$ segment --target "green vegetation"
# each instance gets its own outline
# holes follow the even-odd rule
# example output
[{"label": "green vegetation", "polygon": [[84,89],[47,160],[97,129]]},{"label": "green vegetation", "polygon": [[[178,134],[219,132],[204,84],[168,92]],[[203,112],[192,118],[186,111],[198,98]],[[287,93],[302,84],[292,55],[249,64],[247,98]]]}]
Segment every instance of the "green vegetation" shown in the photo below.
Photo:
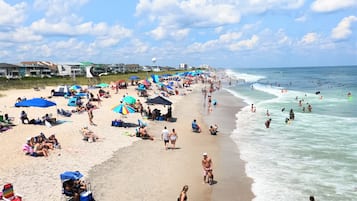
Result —
[{"label": "green vegetation", "polygon": [[37,78],[31,77],[13,80],[8,80],[4,78],[0,78],[0,90],[17,89],[28,89],[38,87],[56,86],[61,85],[72,85],[76,84],[81,85],[93,85],[101,83],[109,83],[113,81],[124,80],[130,82],[129,77],[135,75],[141,78],[139,79],[144,79],[152,74],[162,75],[163,74],[174,74],[178,72],[183,72],[179,70],[172,71],[149,72],[128,73],[122,74],[114,74],[103,76],[97,78],[89,79],[84,76],[78,76],[74,78],[70,77],[63,77],[41,78]]}]

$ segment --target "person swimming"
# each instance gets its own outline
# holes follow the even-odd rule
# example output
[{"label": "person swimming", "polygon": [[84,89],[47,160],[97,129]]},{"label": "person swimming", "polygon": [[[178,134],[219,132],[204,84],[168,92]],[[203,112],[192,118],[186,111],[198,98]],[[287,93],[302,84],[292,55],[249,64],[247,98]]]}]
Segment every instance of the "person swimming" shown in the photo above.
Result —
[{"label": "person swimming", "polygon": [[265,123],[266,128],[269,128],[270,126],[271,120],[273,119],[269,118]]}]

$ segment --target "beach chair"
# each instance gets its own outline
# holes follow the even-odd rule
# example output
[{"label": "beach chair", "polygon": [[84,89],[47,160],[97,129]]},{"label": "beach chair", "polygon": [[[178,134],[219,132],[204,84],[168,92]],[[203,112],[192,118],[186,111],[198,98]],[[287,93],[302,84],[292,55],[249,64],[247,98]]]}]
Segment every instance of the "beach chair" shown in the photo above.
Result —
[{"label": "beach chair", "polygon": [[10,183],[3,185],[2,195],[2,199],[5,201],[22,201],[22,196],[14,193],[13,185]]},{"label": "beach chair", "polygon": [[139,127],[146,127],[149,125],[143,121],[139,119],[138,118],[138,123]]},{"label": "beach chair", "polygon": [[[80,172],[76,171],[67,171],[59,175],[62,183],[63,188],[62,191],[63,198],[67,201],[72,201],[74,200],[75,192],[79,193],[80,201],[94,201],[93,195],[92,195],[90,182],[85,180],[82,180],[83,176]],[[85,185],[85,189],[82,190],[84,191],[78,192],[77,190],[73,189],[73,185],[71,183],[75,182],[73,181],[80,181]]]}]

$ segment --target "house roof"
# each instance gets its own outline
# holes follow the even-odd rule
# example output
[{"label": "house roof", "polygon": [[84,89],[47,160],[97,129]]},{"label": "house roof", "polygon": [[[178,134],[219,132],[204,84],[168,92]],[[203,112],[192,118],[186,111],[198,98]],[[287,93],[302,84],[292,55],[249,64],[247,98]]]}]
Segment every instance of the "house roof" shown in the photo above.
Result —
[{"label": "house roof", "polygon": [[5,68],[16,68],[20,66],[12,64],[6,63],[0,63],[0,67]]}]

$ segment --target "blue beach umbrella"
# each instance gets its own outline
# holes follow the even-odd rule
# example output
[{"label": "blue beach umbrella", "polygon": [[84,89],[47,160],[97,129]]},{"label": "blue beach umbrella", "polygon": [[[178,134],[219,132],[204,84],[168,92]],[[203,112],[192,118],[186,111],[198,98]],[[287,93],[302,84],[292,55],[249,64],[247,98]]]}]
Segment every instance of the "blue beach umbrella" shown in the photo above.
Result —
[{"label": "blue beach umbrella", "polygon": [[137,80],[141,79],[137,76],[133,75],[134,76],[129,77],[129,80]]},{"label": "blue beach umbrella", "polygon": [[69,89],[71,90],[78,91],[82,89],[82,87],[78,85],[72,85]]},{"label": "blue beach umbrella", "polygon": [[39,107],[44,108],[54,106],[57,104],[55,103],[42,98],[34,98],[32,99],[26,100],[19,102],[15,104],[15,107]]}]

